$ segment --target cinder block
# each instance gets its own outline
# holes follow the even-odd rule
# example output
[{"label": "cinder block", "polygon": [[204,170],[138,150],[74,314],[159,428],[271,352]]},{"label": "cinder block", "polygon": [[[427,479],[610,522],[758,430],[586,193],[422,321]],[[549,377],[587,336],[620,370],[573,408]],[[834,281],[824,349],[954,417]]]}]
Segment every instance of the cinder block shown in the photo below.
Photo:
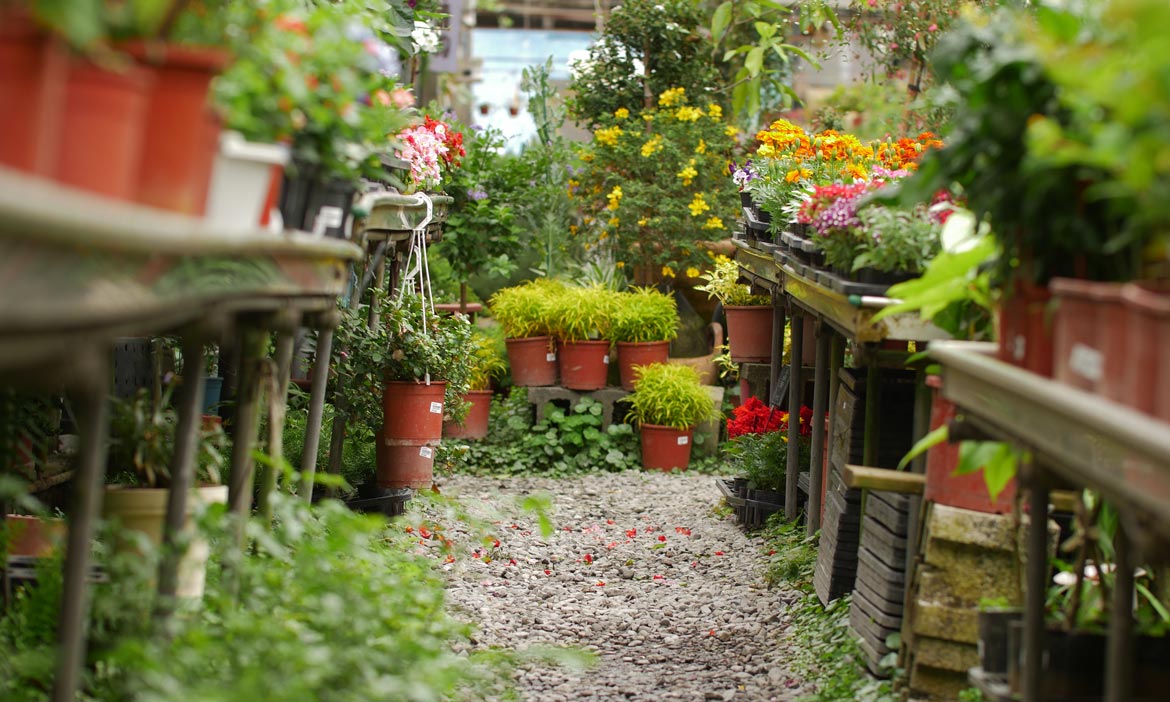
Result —
[{"label": "cinder block", "polygon": [[978,640],[978,617],[976,609],[964,607],[951,607],[919,598],[916,604],[914,626],[915,633],[921,636],[974,645]]},{"label": "cinder block", "polygon": [[602,429],[607,428],[614,420],[615,404],[630,393],[619,387],[609,387],[594,391],[575,391],[559,386],[546,386],[542,387],[529,387],[528,392],[528,402],[534,405],[536,422],[542,421],[544,417],[544,409],[549,402],[560,401],[567,401],[572,408],[585,396],[602,403]]}]

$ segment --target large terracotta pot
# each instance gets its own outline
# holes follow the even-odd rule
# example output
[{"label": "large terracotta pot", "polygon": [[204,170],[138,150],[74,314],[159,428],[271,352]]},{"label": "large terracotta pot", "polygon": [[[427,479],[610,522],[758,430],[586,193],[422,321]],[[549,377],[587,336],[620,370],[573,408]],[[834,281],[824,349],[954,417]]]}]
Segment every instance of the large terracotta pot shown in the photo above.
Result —
[{"label": "large terracotta pot", "polygon": [[555,342],[549,335],[524,338],[509,338],[505,342],[513,385],[522,387],[555,385],[557,381],[557,356]]},{"label": "large terracotta pot", "polygon": [[146,70],[132,65],[119,72],[107,70],[80,59],[74,59],[69,66],[55,173],[56,179],[66,184],[123,200],[133,200],[137,190],[148,104],[148,97],[153,77]]},{"label": "large terracotta pot", "polygon": [[635,377],[634,367],[648,365],[655,363],[666,363],[669,359],[669,341],[654,341],[652,342],[616,342],[619,373],[622,388],[628,391],[634,391]]},{"label": "large terracotta pot", "polygon": [[38,29],[23,10],[11,7],[0,7],[0,164],[45,176],[50,176],[56,167],[68,65],[68,53],[60,40]]},{"label": "large terracotta pot", "polygon": [[761,363],[770,362],[772,349],[773,306],[725,306],[724,311],[726,316],[728,341],[732,361],[739,363]]},{"label": "large terracotta pot", "polygon": [[1052,327],[1048,318],[1047,309],[1051,296],[1048,290],[1018,279],[1011,286],[1010,295],[1001,302],[998,318],[999,359],[1045,377],[1051,377],[1053,364],[1053,346]]},{"label": "large terracotta pot", "polygon": [[596,341],[558,341],[558,360],[562,385],[568,389],[586,391],[602,389],[607,386],[610,341],[604,340]]},{"label": "large terracotta pot", "polygon": [[150,92],[135,199],[144,204],[196,216],[204,214],[212,166],[218,146],[219,120],[210,108],[208,96],[211,81],[227,65],[230,55],[224,50],[175,45],[134,43],[126,48],[140,63],[155,75]]},{"label": "large terracotta pot", "polygon": [[[153,488],[129,488],[118,486],[109,486],[106,491],[103,504],[104,516],[116,518],[124,530],[133,530],[142,533],[156,546],[162,544],[169,490]],[[176,594],[180,597],[200,598],[204,591],[206,565],[211,548],[205,538],[194,534],[179,562]],[[223,485],[195,488],[191,493],[184,529],[193,530],[191,519],[194,504],[225,504],[228,497],[228,487]],[[129,542],[119,541],[115,548],[122,550],[133,548]]]},{"label": "large terracotta pot", "polygon": [[481,439],[487,436],[489,425],[491,402],[493,394],[491,390],[470,391],[462,397],[470,406],[467,416],[462,424],[452,421],[443,421],[443,436],[448,438]]},{"label": "large terracotta pot", "polygon": [[431,486],[433,479],[433,467],[437,440],[415,439],[392,439],[379,437],[376,454],[376,484],[382,488],[408,488],[419,489]]},{"label": "large terracotta pot", "polygon": [[4,516],[7,540],[7,555],[12,556],[26,556],[40,558],[50,556],[54,549],[66,543],[67,525],[63,519],[44,519],[34,516],[9,514]]},{"label": "large terracotta pot", "polygon": [[688,467],[693,441],[693,426],[682,430],[660,425],[642,424],[640,428],[643,469],[656,470],[684,470]]},{"label": "large terracotta pot", "polygon": [[1078,388],[1102,394],[1119,402],[1125,396],[1123,379],[1127,318],[1121,299],[1121,284],[1056,277],[1049,285],[1054,301],[1053,339],[1054,343],[1053,375],[1056,380]]},{"label": "large terracotta pot", "polygon": [[386,381],[384,385],[383,400],[384,423],[383,428],[383,437],[388,439],[439,440],[442,435],[443,401],[446,385],[444,381],[435,381],[428,384],[412,381]]},{"label": "large terracotta pot", "polygon": [[[995,501],[991,501],[982,471],[961,475],[954,475],[959,463],[959,444],[944,442],[930,448],[927,452],[925,498],[936,503],[980,512],[1003,514],[1011,512],[1016,490],[1016,479],[1011,480]],[[929,376],[925,382],[932,388],[930,430],[935,430],[954,419],[957,407],[941,395],[941,377]]]},{"label": "large terracotta pot", "polygon": [[1170,291],[1130,283],[1123,288],[1122,295],[1128,312],[1127,351],[1125,366],[1125,396],[1127,404],[1139,410],[1156,416],[1170,422],[1170,362],[1166,361],[1170,340]]}]

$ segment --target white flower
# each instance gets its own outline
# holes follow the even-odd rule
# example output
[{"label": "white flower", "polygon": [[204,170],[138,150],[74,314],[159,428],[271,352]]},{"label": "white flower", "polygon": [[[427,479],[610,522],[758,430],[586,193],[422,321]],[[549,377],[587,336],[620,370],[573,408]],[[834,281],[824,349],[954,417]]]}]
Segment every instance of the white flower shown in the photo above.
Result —
[{"label": "white flower", "polygon": [[434,53],[440,50],[441,45],[439,32],[428,23],[420,20],[415,20],[411,36],[415,53]]},{"label": "white flower", "polygon": [[580,49],[570,53],[567,60],[567,67],[572,78],[577,79],[592,72],[593,66],[590,51],[586,49]]}]

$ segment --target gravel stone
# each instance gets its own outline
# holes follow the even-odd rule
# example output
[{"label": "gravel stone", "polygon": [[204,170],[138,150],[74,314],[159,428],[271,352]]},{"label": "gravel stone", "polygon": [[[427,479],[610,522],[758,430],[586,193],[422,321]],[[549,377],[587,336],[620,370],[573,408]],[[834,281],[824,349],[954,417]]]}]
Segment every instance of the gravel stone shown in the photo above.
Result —
[{"label": "gravel stone", "polygon": [[[793,701],[808,690],[787,671],[792,646],[784,639],[787,607],[799,593],[766,587],[762,578],[764,563],[759,539],[743,533],[732,520],[714,514],[721,497],[711,475],[631,471],[566,479],[537,478],[493,479],[459,476],[444,478],[439,488],[478,518],[497,525],[499,545],[481,550],[478,559],[459,553],[454,561],[443,565],[448,577],[448,600],[453,612],[478,626],[471,648],[558,646],[595,651],[598,664],[584,671],[526,662],[515,676],[521,699],[530,702],[709,700]],[[518,499],[537,492],[553,496],[554,535],[542,539],[535,516],[518,509]],[[460,533],[446,534],[458,544]]]}]

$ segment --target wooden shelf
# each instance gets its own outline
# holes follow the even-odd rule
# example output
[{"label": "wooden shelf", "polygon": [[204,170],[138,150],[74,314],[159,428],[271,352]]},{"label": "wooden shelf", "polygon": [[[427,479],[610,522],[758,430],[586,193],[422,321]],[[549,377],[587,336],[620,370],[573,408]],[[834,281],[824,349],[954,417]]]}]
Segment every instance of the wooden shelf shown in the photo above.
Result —
[{"label": "wooden shelf", "polygon": [[782,284],[783,277],[771,253],[767,253],[751,246],[748,242],[741,240],[733,240],[735,247],[735,259],[744,275],[758,286],[772,290],[779,290]]}]

